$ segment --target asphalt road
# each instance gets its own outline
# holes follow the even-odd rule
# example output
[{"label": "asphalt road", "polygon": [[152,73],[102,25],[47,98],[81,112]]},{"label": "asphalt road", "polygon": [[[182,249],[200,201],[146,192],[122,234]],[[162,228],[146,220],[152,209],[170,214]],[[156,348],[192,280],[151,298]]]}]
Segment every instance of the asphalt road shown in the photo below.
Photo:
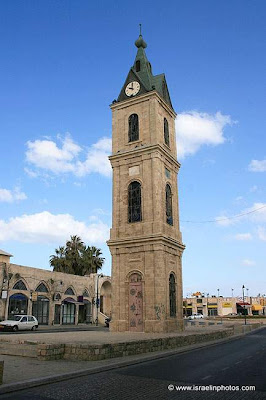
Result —
[{"label": "asphalt road", "polygon": [[[1,399],[24,400],[63,400],[67,399],[82,400],[132,400],[140,399],[151,400],[178,399],[182,400],[207,399],[238,399],[257,400],[266,399],[266,328],[235,340],[180,354],[113,370],[108,372],[104,372],[73,379],[1,396]],[[219,387],[220,391],[210,390],[210,385]],[[185,390],[177,390],[177,386],[186,386]],[[200,386],[209,387],[209,389],[196,390]],[[256,390],[248,390],[247,386],[255,386]],[[239,390],[229,390],[230,386],[235,388],[239,386]],[[244,384],[246,390],[240,390]],[[194,388],[195,390],[189,390],[188,386]]]}]

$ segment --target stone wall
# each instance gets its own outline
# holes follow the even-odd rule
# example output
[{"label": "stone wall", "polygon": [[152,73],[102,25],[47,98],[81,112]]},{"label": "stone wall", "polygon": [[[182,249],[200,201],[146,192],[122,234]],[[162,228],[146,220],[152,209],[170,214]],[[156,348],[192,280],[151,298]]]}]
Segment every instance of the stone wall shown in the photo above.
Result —
[{"label": "stone wall", "polygon": [[229,337],[234,334],[233,330],[230,330],[208,333],[179,336],[155,339],[144,340],[122,343],[96,345],[84,344],[38,344],[38,359],[42,361],[63,359],[70,360],[78,360],[93,361],[139,354],[165,350],[174,349],[185,346]]}]

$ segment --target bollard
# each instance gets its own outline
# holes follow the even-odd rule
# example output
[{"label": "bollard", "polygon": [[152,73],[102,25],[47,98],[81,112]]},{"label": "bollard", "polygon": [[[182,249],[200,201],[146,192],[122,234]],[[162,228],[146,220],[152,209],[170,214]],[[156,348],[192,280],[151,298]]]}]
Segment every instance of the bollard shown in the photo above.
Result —
[{"label": "bollard", "polygon": [[0,361],[0,385],[3,384],[3,379],[4,365],[4,361]]}]

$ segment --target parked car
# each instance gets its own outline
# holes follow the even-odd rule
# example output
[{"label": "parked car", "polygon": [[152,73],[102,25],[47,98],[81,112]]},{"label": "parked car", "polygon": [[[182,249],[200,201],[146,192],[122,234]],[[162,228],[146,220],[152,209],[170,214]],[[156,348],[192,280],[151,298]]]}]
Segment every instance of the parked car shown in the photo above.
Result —
[{"label": "parked car", "polygon": [[203,314],[197,313],[193,314],[192,315],[187,318],[189,319],[199,319],[204,318]]},{"label": "parked car", "polygon": [[36,330],[38,327],[38,321],[34,316],[28,315],[15,315],[10,318],[10,319],[3,321],[0,322],[0,330],[10,330],[14,331],[23,330]]}]

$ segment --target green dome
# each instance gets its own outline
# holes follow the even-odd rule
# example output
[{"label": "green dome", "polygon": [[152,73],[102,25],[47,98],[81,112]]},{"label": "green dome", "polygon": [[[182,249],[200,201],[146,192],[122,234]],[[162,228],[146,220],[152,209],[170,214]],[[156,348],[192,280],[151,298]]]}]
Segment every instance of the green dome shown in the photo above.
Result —
[{"label": "green dome", "polygon": [[136,47],[138,48],[143,47],[141,48],[146,48],[147,46],[147,45],[143,38],[141,34],[140,33],[139,37],[135,42]]}]

